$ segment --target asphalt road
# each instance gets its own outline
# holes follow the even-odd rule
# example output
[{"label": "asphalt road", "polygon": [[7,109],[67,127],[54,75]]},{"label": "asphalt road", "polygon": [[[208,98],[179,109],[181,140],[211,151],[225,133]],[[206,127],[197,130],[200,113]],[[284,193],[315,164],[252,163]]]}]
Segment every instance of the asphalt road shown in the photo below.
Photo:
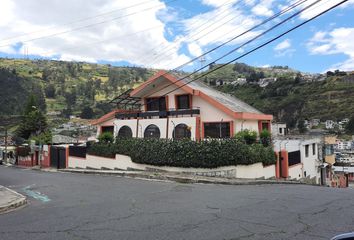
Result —
[{"label": "asphalt road", "polygon": [[337,234],[354,230],[354,189],[338,189],[300,185],[276,185],[240,186],[185,184],[141,180],[110,176],[88,175],[65,173],[51,173],[0,166],[0,184],[11,188],[28,196],[29,206],[0,216],[0,240],[57,239],[171,239],[328,239]]}]

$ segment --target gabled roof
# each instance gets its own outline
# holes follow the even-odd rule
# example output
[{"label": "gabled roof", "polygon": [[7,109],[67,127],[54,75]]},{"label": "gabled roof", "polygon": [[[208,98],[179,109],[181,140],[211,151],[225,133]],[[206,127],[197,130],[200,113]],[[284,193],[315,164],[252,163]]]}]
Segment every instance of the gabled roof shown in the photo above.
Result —
[{"label": "gabled roof", "polygon": [[137,95],[139,93],[144,89],[149,86],[154,84],[158,80],[162,77],[183,90],[188,93],[194,95],[199,96],[217,108],[223,111],[234,118],[245,119],[272,120],[273,116],[264,114],[255,108],[246,103],[239,99],[231,95],[223,93],[215,89],[208,86],[202,82],[197,80],[193,81],[189,77],[185,78],[182,74],[172,74],[165,71],[159,71],[158,73],[142,84],[131,92],[131,96]]},{"label": "gabled roof", "polygon": [[116,113],[122,112],[124,110],[117,109],[115,110],[114,110],[104,115],[98,119],[93,120],[91,123],[93,125],[97,125],[104,122],[108,121],[115,118]]}]

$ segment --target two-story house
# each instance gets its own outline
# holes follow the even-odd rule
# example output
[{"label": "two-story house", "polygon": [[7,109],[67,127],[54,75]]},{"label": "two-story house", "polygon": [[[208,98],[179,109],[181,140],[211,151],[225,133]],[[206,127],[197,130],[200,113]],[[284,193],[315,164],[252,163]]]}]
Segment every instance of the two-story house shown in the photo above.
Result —
[{"label": "two-story house", "polygon": [[101,117],[92,123],[98,127],[97,134],[107,131],[114,133],[114,136],[148,138],[189,138],[195,140],[207,138],[227,138],[232,137],[235,133],[244,129],[254,130],[259,133],[264,129],[271,130],[271,125],[272,115],[266,115],[242,101],[230,95],[222,93],[199,81],[190,82],[189,78],[181,79],[183,77],[161,71],[135,89],[130,90],[113,100],[117,105],[117,109]]}]

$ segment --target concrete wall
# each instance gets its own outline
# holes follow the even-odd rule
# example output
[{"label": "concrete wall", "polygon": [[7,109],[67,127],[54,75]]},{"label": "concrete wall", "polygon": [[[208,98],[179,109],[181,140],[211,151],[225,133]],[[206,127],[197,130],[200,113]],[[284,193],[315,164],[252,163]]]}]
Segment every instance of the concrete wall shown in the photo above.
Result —
[{"label": "concrete wall", "polygon": [[292,179],[296,179],[298,180],[302,178],[303,176],[303,165],[301,162],[300,164],[296,164],[296,165],[289,166],[289,178]]},{"label": "concrete wall", "polygon": [[144,164],[138,164],[133,162],[129,156],[121,155],[117,154],[115,158],[106,158],[90,155],[86,155],[86,158],[81,158],[69,156],[68,167],[71,168],[92,168],[99,169],[104,168],[108,169],[133,170],[148,170],[153,171],[155,170],[171,172],[176,172],[195,175],[204,176],[222,177],[231,178],[243,178],[247,179],[264,178],[266,179],[275,177],[275,165],[263,167],[262,163],[258,163],[251,165],[242,165],[222,167],[212,169],[200,168],[190,168],[168,167],[161,167]]}]

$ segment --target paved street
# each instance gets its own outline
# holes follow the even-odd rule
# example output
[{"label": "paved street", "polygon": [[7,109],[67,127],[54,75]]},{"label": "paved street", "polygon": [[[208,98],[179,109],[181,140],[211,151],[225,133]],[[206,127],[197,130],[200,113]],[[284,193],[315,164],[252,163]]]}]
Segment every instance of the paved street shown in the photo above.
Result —
[{"label": "paved street", "polygon": [[110,176],[88,175],[65,173],[52,173],[4,167],[0,165],[0,184],[13,189],[27,196],[29,204],[24,208],[0,216],[0,240],[57,239],[199,239],[329,239],[333,235],[354,230],[354,189],[336,189],[312,186],[296,185],[227,186],[221,185],[184,184],[133,179]]}]

